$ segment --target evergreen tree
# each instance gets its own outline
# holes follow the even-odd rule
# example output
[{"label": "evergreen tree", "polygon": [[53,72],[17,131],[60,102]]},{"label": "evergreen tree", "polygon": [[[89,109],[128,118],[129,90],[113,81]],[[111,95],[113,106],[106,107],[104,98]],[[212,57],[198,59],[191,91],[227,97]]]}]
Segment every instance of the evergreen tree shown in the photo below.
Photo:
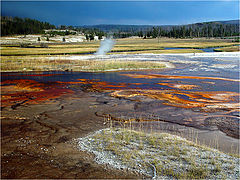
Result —
[{"label": "evergreen tree", "polygon": [[89,40],[89,36],[87,34],[85,35],[87,42]]},{"label": "evergreen tree", "polygon": [[90,41],[94,40],[94,35],[92,34],[89,35],[89,39]]},{"label": "evergreen tree", "polygon": [[154,27],[152,31],[152,38],[157,38],[158,36],[158,32],[157,28]]},{"label": "evergreen tree", "polygon": [[22,34],[34,34],[43,33],[43,30],[46,29],[52,29],[56,27],[46,22],[42,22],[35,20],[27,18],[22,18],[16,17],[12,18],[12,17],[1,16],[1,35],[3,36],[7,35]]}]

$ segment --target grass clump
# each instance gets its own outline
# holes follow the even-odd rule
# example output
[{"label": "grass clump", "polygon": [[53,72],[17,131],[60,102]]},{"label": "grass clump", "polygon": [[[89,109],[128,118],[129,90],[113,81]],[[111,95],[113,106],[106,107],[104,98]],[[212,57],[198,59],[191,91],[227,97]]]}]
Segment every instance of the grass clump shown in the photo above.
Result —
[{"label": "grass clump", "polygon": [[229,46],[231,47],[226,47],[215,49],[214,50],[214,51],[219,52],[239,52],[240,50],[240,46]]},{"label": "grass clump", "polygon": [[53,60],[45,58],[41,59],[41,58],[34,57],[34,56],[30,58],[24,57],[9,57],[3,56],[1,62],[1,71],[41,71],[54,70],[58,70],[87,71],[91,72],[102,71],[110,71],[127,70],[150,69],[159,69],[164,68],[167,66],[165,64],[161,62],[149,61],[135,61],[113,60],[104,60],[106,61],[98,60],[65,60],[57,59]]},{"label": "grass clump", "polygon": [[109,60],[111,61],[96,61],[92,63],[92,62],[87,66],[84,67],[83,70],[86,69],[86,70],[95,71],[101,71],[118,70],[129,70],[146,69],[160,69],[165,67],[166,66],[162,63],[156,62],[147,61],[149,62],[133,61],[113,61]]},{"label": "grass clump", "polygon": [[164,133],[146,133],[123,128],[116,128],[118,129],[108,128],[109,129],[102,130],[83,138],[78,139],[79,149],[89,151],[95,154],[98,163],[106,163],[116,168],[124,168],[139,172],[149,177],[170,179],[174,178],[181,179],[229,178],[239,178],[239,173],[238,168],[239,158],[234,157],[223,153],[216,150],[203,147],[180,137]]}]

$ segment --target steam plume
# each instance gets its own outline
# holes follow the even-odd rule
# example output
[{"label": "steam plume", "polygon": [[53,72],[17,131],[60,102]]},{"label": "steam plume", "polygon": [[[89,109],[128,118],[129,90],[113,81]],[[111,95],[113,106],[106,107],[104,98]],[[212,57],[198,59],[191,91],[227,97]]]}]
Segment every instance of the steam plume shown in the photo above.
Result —
[{"label": "steam plume", "polygon": [[112,49],[115,43],[115,41],[109,38],[104,39],[106,40],[101,41],[101,42],[100,46],[98,50],[95,54],[98,55],[104,55]]}]

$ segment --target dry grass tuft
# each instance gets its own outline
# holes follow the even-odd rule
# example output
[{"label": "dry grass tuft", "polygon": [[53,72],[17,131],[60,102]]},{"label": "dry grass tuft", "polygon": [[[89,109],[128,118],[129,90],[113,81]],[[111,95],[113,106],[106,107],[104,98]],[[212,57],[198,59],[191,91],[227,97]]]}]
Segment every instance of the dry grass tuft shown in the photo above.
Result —
[{"label": "dry grass tuft", "polygon": [[9,57],[3,57],[1,63],[1,71],[42,71],[59,70],[86,71],[90,72],[105,71],[131,70],[148,69],[161,69],[166,67],[167,66],[163,63],[154,61],[133,61],[113,60],[104,61],[98,60],[66,60],[68,59],[62,60],[63,59],[56,60],[52,60],[45,58],[42,59],[33,57],[29,59],[24,57],[20,58],[19,57],[17,58],[12,56],[11,58]]},{"label": "dry grass tuft", "polygon": [[240,50],[240,46],[231,46],[229,47],[225,47],[216,49],[213,51],[220,52],[239,52]]},{"label": "dry grass tuft", "polygon": [[99,163],[108,164],[116,168],[122,169],[127,169],[141,173],[146,176],[154,178],[173,179],[204,179],[208,178],[213,179],[219,179],[226,178],[235,179],[239,178],[239,170],[238,168],[239,158],[225,154],[216,150],[205,147],[192,142],[178,136],[172,135],[165,133],[149,133],[149,134],[139,131],[123,128],[110,128],[98,131],[86,137],[77,139],[79,150],[85,150],[94,153],[96,156],[96,161]]}]

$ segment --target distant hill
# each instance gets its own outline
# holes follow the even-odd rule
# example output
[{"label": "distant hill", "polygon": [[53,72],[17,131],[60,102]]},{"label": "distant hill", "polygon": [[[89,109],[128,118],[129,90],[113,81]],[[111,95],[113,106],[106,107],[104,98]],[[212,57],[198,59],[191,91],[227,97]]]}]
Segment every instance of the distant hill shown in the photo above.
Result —
[{"label": "distant hill", "polygon": [[228,21],[216,21],[204,22],[191,24],[185,25],[187,26],[200,25],[198,26],[207,25],[239,25],[239,20],[230,20]]},{"label": "distant hill", "polygon": [[150,30],[155,26],[151,25],[121,25],[105,24],[102,24],[98,25],[88,25],[80,26],[76,26],[74,27],[80,28],[93,29],[97,29],[104,32],[120,32],[118,31],[123,32],[129,32],[144,31],[148,31]]},{"label": "distant hill", "polygon": [[232,24],[235,25],[233,24],[239,25],[240,20],[230,20],[228,21],[215,21],[216,23],[225,24]]},{"label": "distant hill", "polygon": [[143,31],[149,30],[153,28],[155,26],[151,25],[119,25],[105,24],[101,24],[99,25],[92,25],[78,26],[78,27],[90,29],[98,29],[104,32],[116,32],[120,31],[123,32],[134,32],[142,30]]}]

